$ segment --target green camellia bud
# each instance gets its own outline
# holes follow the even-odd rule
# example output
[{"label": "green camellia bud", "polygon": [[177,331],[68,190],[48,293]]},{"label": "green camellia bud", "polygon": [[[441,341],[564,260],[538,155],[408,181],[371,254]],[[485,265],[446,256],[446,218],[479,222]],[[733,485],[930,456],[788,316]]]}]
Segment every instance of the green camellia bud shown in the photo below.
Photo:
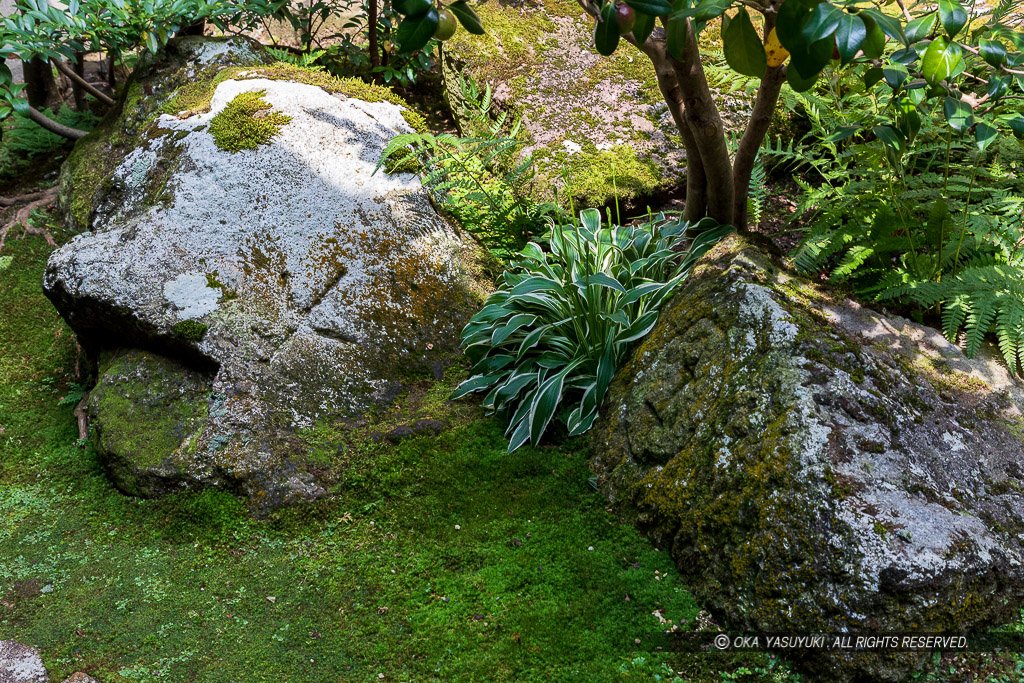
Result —
[{"label": "green camellia bud", "polygon": [[438,41],[445,41],[452,37],[456,31],[457,27],[456,16],[447,8],[439,11],[439,22],[433,36]]}]

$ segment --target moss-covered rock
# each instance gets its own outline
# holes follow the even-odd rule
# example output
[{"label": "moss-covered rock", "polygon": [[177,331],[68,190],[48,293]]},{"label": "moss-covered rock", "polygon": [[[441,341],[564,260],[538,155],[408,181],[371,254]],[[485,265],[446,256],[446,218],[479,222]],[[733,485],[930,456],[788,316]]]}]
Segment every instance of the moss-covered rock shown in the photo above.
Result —
[{"label": "moss-covered rock", "polygon": [[[862,309],[776,267],[754,247],[733,236],[712,251],[687,286],[667,307],[657,327],[617,375],[602,417],[593,430],[593,466],[603,490],[663,547],[668,547],[700,600],[728,627],[753,631],[817,633],[967,632],[1014,617],[1024,599],[1024,480],[1020,386],[984,361],[969,362],[937,332]],[[801,653],[805,665],[832,680],[900,680],[926,653],[880,651],[859,653],[821,650]]]},{"label": "moss-covered rock", "polygon": [[[177,43],[153,64],[162,65],[189,48],[194,78],[179,85],[181,69],[145,66],[126,88],[160,93],[132,105],[130,95],[88,145],[106,155],[100,162],[79,157],[64,170],[69,179],[92,163],[102,163],[103,180],[83,198],[73,181],[66,189],[66,206],[89,205],[82,215],[89,229],[50,256],[44,290],[93,355],[117,349],[143,349],[208,376],[206,426],[188,449],[172,430],[146,446],[147,457],[180,464],[194,483],[230,487],[261,507],[322,495],[325,491],[301,465],[305,454],[297,433],[322,418],[351,418],[393,400],[412,380],[438,375],[458,354],[459,331],[487,294],[482,251],[473,240],[441,220],[414,174],[373,174],[382,148],[393,135],[411,131],[410,110],[386,90],[283,65],[235,64],[226,58],[203,62],[204,56],[230,54],[231,41]],[[133,434],[126,409],[104,413],[105,434]],[[112,463],[138,460],[125,440],[102,449]],[[161,384],[164,364],[149,362],[133,371],[145,381]],[[121,474],[130,493],[160,491],[156,484],[137,485]],[[179,475],[161,465],[150,478],[166,471],[169,487],[178,486]],[[148,394],[132,391],[139,401],[151,401]]]},{"label": "moss-covered rock", "polygon": [[[446,95],[457,117],[464,109],[464,99],[458,76],[464,70],[481,85],[491,84],[495,103],[522,116],[539,172],[537,193],[545,199],[565,190],[563,171],[567,173],[574,198],[587,205],[605,205],[617,194],[625,202],[634,202],[674,191],[681,183],[685,165],[681,143],[657,86],[654,70],[647,58],[629,44],[623,44],[613,57],[600,57],[593,47],[592,23],[574,0],[554,0],[537,5],[506,3],[484,3],[476,7],[488,32],[478,37],[461,30],[445,44],[442,63]],[[459,125],[468,133],[479,133],[464,115]]]},{"label": "moss-covered rock", "polygon": [[121,490],[136,496],[152,496],[184,488],[197,480],[190,476],[186,466],[193,458],[196,444],[207,422],[212,378],[168,359],[141,350],[106,354],[100,361],[100,380],[89,396],[89,411],[94,440],[109,475]]}]

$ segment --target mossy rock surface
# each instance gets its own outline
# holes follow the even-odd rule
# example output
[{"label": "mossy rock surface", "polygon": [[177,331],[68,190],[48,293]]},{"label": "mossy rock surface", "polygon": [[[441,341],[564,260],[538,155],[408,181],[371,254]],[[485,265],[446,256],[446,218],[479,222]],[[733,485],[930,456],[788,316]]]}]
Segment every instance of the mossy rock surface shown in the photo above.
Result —
[{"label": "mossy rock surface", "polygon": [[[550,199],[557,188],[564,195],[563,169],[567,171],[575,198],[587,205],[602,205],[614,199],[617,186],[619,199],[630,203],[675,192],[683,180],[685,161],[681,142],[658,88],[654,71],[646,56],[624,42],[612,57],[601,57],[593,47],[592,22],[573,0],[553,0],[540,4],[497,2],[475,5],[488,33],[478,37],[461,30],[444,45],[443,70],[447,97],[458,117],[464,106],[458,76],[464,68],[480,85],[491,84],[496,104],[521,115],[538,168],[537,195]],[[463,117],[461,124],[465,133],[476,133],[474,125]]]},{"label": "mossy rock surface", "polygon": [[195,445],[208,421],[212,377],[155,354],[137,350],[118,353],[105,353],[100,363],[100,380],[89,396],[89,411],[95,442],[109,474],[121,490],[133,495],[149,497],[185,488],[200,478],[190,475],[187,465],[193,458]]},{"label": "mossy rock surface", "polygon": [[[593,468],[605,493],[672,555],[698,597],[728,628],[777,633],[963,633],[1012,620],[1024,600],[1024,481],[1020,387],[990,360],[969,361],[936,331],[865,310],[781,269],[740,237],[731,237],[714,249],[617,376],[593,436]],[[803,665],[831,680],[902,680],[922,659],[920,653],[814,651],[803,653]]]},{"label": "mossy rock surface", "polygon": [[[45,292],[93,355],[120,349],[142,349],[207,376],[206,425],[186,451],[175,430],[146,446],[146,460],[179,462],[193,484],[225,486],[242,493],[260,508],[324,494],[314,475],[294,464],[293,454],[306,455],[294,435],[320,418],[357,416],[391,401],[413,380],[440,375],[458,355],[459,331],[487,294],[480,246],[436,215],[423,188],[413,174],[373,174],[382,148],[391,137],[420,124],[412,112],[387,90],[282,65],[265,65],[248,42],[192,40],[172,43],[168,53],[143,66],[124,89],[154,93],[132,105],[130,95],[77,155],[96,149],[102,158],[72,157],[64,171],[65,178],[79,177],[85,168],[101,171],[104,177],[93,189],[68,181],[65,206],[90,205],[79,217],[87,230],[50,256],[44,280]],[[260,101],[226,150],[209,125],[234,102]],[[102,449],[111,464],[137,460],[135,442],[109,439]],[[128,409],[104,413],[107,435],[132,433]],[[146,382],[162,383],[163,361],[140,364],[135,372]],[[131,493],[159,492],[160,485],[125,484]],[[180,472],[167,470],[167,488],[179,485]],[[255,125],[272,120],[272,135]],[[171,68],[178,57],[191,66]],[[225,116],[217,127],[223,140]],[[104,371],[99,385],[112,381]]]}]

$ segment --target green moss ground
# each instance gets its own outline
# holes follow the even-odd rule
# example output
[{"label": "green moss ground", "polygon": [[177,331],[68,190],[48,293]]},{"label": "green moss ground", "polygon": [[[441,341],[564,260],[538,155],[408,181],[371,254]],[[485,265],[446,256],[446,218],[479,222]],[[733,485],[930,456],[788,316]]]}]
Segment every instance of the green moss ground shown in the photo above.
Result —
[{"label": "green moss ground", "polygon": [[[633,638],[657,631],[656,608],[672,620],[693,620],[699,608],[673,574],[669,557],[610,515],[587,481],[586,454],[576,443],[506,455],[500,423],[466,418],[439,435],[402,441],[398,446],[368,445],[346,452],[348,463],[328,503],[280,511],[266,519],[252,519],[233,495],[214,491],[137,501],[113,489],[92,450],[78,445],[72,402],[59,403],[75,391],[75,341],[39,290],[48,247],[41,237],[8,242],[0,291],[0,639],[15,637],[38,648],[55,681],[81,669],[104,681],[339,681],[404,680],[671,680],[664,656],[633,645]],[[792,680],[779,668],[766,675],[768,658],[690,657],[671,663],[690,680]]]}]

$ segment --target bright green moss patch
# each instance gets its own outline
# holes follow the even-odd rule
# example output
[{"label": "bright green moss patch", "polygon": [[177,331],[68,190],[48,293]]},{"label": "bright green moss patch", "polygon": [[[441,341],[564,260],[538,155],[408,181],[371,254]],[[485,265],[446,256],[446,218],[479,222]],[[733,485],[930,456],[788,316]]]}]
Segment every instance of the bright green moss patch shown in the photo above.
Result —
[{"label": "bright green moss patch", "polygon": [[[665,551],[656,551],[634,530],[606,512],[604,499],[588,484],[587,453],[574,443],[521,451],[508,458],[501,422],[465,415],[438,435],[418,436],[393,445],[369,441],[342,454],[328,431],[319,431],[321,458],[344,458],[346,464],[328,502],[281,510],[260,521],[249,516],[240,500],[223,491],[173,494],[159,499],[134,499],[114,490],[95,451],[78,447],[73,405],[58,405],[77,380],[75,340],[39,289],[49,248],[40,236],[9,242],[2,255],[15,257],[0,277],[0,562],[0,632],[38,647],[54,681],[82,669],[105,683],[137,681],[358,681],[383,680],[594,681],[670,679],[684,665],[692,681],[720,681],[722,671],[768,669],[767,656],[723,659],[694,656],[680,664],[633,641],[661,627],[654,611],[691,629],[698,610]],[[445,416],[447,384],[425,389],[418,405],[427,415]],[[35,581],[53,588],[45,594],[14,590]],[[774,680],[763,674],[742,680]]]},{"label": "bright green moss patch", "polygon": [[264,98],[266,90],[239,93],[210,121],[209,130],[219,148],[233,153],[243,150],[255,150],[262,144],[267,144],[279,133],[281,128],[291,121],[291,117],[279,112],[268,112],[273,108]]},{"label": "bright green moss patch", "polygon": [[208,329],[207,325],[194,320],[184,320],[174,324],[174,331],[179,335],[185,339],[193,341],[198,341],[202,339]]}]

